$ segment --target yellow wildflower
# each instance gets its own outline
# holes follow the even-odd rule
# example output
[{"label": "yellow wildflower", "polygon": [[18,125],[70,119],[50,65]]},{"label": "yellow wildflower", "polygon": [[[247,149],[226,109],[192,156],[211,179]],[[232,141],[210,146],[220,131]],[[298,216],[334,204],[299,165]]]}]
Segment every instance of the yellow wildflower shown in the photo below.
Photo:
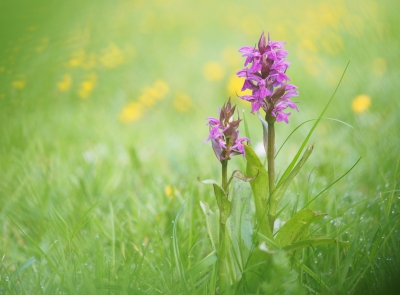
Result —
[{"label": "yellow wildflower", "polygon": [[26,82],[25,80],[16,80],[18,81],[14,81],[13,80],[12,85],[15,89],[17,89],[21,90],[25,88]]},{"label": "yellow wildflower", "polygon": [[228,94],[228,95],[232,97],[236,97],[238,94],[239,96],[246,95],[251,95],[251,90],[249,89],[244,90],[246,91],[241,91],[242,86],[243,88],[244,80],[246,79],[237,76],[238,75],[232,75],[228,83],[228,88],[227,86]]},{"label": "yellow wildflower", "polygon": [[371,99],[368,95],[362,94],[355,97],[352,102],[352,108],[355,113],[362,113],[364,112],[370,107],[371,103]]},{"label": "yellow wildflower", "polygon": [[69,74],[65,74],[60,82],[57,83],[58,89],[63,92],[67,90],[71,87],[72,81],[72,79],[70,75]]},{"label": "yellow wildflower", "polygon": [[105,67],[110,68],[114,68],[122,64],[126,61],[125,57],[122,51],[115,44],[111,43],[110,44],[99,59],[100,61]]},{"label": "yellow wildflower", "polygon": [[142,117],[144,109],[143,105],[139,102],[131,102],[125,107],[119,115],[119,120],[124,123],[128,123],[136,121]]},{"label": "yellow wildflower", "polygon": [[165,191],[165,195],[169,198],[171,198],[173,195],[173,189],[171,185],[166,185],[164,191]]},{"label": "yellow wildflower", "polygon": [[203,73],[206,79],[207,79],[210,81],[216,81],[221,80],[224,76],[224,70],[221,64],[220,64],[216,62],[209,62],[205,64],[204,68]]},{"label": "yellow wildflower", "polygon": [[97,75],[94,73],[93,73],[89,75],[86,80],[81,83],[81,86],[78,93],[81,98],[84,99],[88,98],[91,93],[93,90],[97,82]]},{"label": "yellow wildflower", "polygon": [[190,98],[187,94],[183,93],[178,93],[174,98],[172,103],[173,103],[174,108],[180,112],[182,112],[183,113],[188,111],[192,106],[192,102]]},{"label": "yellow wildflower", "polygon": [[76,67],[80,66],[84,63],[85,59],[85,52],[84,50],[80,50],[73,53],[72,52],[71,59],[67,62],[67,66],[70,67]]},{"label": "yellow wildflower", "polygon": [[169,92],[169,88],[168,84],[164,81],[160,79],[158,79],[154,84],[154,88],[157,92],[157,98],[161,99],[162,98]]}]

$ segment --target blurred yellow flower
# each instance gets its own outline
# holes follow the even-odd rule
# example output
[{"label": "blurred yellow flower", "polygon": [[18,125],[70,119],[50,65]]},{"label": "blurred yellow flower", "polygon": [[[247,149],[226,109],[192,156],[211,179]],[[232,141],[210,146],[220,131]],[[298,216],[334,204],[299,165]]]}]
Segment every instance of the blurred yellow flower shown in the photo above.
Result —
[{"label": "blurred yellow flower", "polygon": [[384,75],[384,74],[387,70],[387,63],[385,59],[380,57],[373,60],[372,69],[373,67],[373,72],[376,76],[380,76]]},{"label": "blurred yellow flower", "polygon": [[127,106],[123,108],[122,112],[119,115],[119,120],[124,123],[128,123],[133,122],[139,119],[143,116],[144,107],[143,106],[140,102],[132,102],[127,105]]},{"label": "blurred yellow flower", "polygon": [[26,84],[26,81],[24,80],[16,80],[18,81],[14,81],[13,80],[12,85],[13,88],[21,90],[25,88]]},{"label": "blurred yellow flower", "polygon": [[187,94],[183,93],[178,93],[174,98],[172,103],[173,103],[174,108],[180,112],[184,113],[191,109],[192,105],[193,105],[191,100],[189,96]]},{"label": "blurred yellow flower", "polygon": [[0,67],[0,73],[5,71],[5,67]]},{"label": "blurred yellow flower", "polygon": [[166,185],[164,190],[167,197],[171,198],[173,195],[173,189],[171,185]]},{"label": "blurred yellow flower", "polygon": [[70,75],[69,74],[65,74],[60,82],[57,83],[58,89],[63,92],[67,90],[71,87],[72,81],[72,79]]},{"label": "blurred yellow flower", "polygon": [[157,79],[153,85],[154,88],[157,92],[157,98],[160,99],[164,98],[165,95],[168,94],[169,90],[169,88],[168,84],[164,81],[160,79]]},{"label": "blurred yellow flower", "polygon": [[99,60],[105,67],[110,68],[114,68],[122,64],[126,61],[125,57],[123,53],[119,48],[118,46],[111,42],[105,51],[104,49],[104,53],[100,56]]},{"label": "blurred yellow flower", "polygon": [[303,38],[301,41],[301,46],[306,49],[312,52],[317,53],[318,51],[313,41],[309,38]]},{"label": "blurred yellow flower", "polygon": [[96,85],[97,81],[97,74],[93,73],[89,75],[86,80],[81,83],[81,86],[78,92],[80,97],[83,99],[84,99],[88,98],[91,93]]},{"label": "blurred yellow flower", "polygon": [[71,59],[67,62],[67,66],[70,67],[76,67],[80,66],[84,63],[85,57],[85,52],[82,48],[82,50],[77,51],[71,54]]},{"label": "blurred yellow flower", "polygon": [[370,107],[371,103],[371,99],[368,95],[362,94],[355,97],[352,102],[352,108],[355,113],[362,113],[364,112]]},{"label": "blurred yellow flower", "polygon": [[236,97],[238,94],[239,96],[246,95],[251,95],[251,90],[249,89],[244,90],[246,91],[241,91],[241,89],[243,86],[245,79],[243,78],[241,78],[234,74],[234,75],[231,76],[229,80],[227,89],[229,97]]},{"label": "blurred yellow flower", "polygon": [[206,79],[207,79],[210,81],[216,81],[221,80],[224,76],[224,71],[223,67],[220,63],[214,62],[209,62],[205,64],[204,68],[203,73]]}]

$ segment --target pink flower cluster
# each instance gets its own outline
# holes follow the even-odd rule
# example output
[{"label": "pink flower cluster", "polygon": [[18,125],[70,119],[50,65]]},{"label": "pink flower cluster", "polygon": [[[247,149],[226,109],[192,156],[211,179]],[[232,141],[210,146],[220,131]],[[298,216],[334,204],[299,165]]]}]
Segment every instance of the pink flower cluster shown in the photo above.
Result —
[{"label": "pink flower cluster", "polygon": [[251,102],[252,106],[252,114],[261,108],[265,111],[267,116],[275,117],[277,122],[285,121],[288,124],[288,116],[292,113],[285,113],[284,110],[289,107],[298,111],[296,104],[290,98],[298,95],[297,86],[286,83],[290,80],[286,73],[290,63],[285,60],[288,53],[283,47],[283,42],[273,41],[269,41],[269,35],[267,43],[263,32],[258,43],[258,48],[246,46],[238,49],[246,59],[244,66],[247,67],[250,63],[250,67],[245,68],[236,74],[240,77],[245,77],[245,81],[242,90],[250,89],[253,94],[240,96],[241,99]]},{"label": "pink flower cluster", "polygon": [[220,115],[219,119],[211,117],[207,118],[208,122],[207,124],[210,129],[209,136],[205,141],[211,140],[213,149],[215,154],[217,158],[220,162],[230,159],[230,156],[241,154],[245,157],[245,151],[243,145],[245,141],[249,142],[250,140],[245,137],[240,138],[238,129],[240,121],[239,117],[238,120],[234,120],[234,114],[236,106],[232,107],[229,99],[227,104],[222,107],[219,111]]}]

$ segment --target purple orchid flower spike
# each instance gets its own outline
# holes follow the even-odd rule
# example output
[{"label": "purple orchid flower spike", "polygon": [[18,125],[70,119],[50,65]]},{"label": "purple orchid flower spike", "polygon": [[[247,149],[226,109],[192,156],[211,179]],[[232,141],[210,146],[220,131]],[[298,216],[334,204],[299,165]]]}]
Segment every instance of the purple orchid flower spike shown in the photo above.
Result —
[{"label": "purple orchid flower spike", "polygon": [[234,120],[234,115],[236,106],[232,107],[230,97],[228,101],[219,111],[219,119],[211,117],[207,118],[208,122],[207,124],[210,129],[208,138],[204,141],[211,141],[214,152],[218,160],[221,162],[229,160],[231,156],[237,155],[241,154],[241,155],[245,156],[245,151],[243,146],[246,142],[250,142],[249,138],[243,137],[239,138],[239,132],[238,128],[241,121],[241,119]]},{"label": "purple orchid flower spike", "polygon": [[260,108],[264,110],[266,114],[266,120],[281,122],[282,121],[288,123],[288,116],[292,113],[285,113],[284,110],[288,107],[298,111],[298,107],[290,98],[298,95],[297,87],[287,83],[291,79],[287,76],[286,72],[289,67],[290,63],[285,60],[288,53],[283,47],[284,42],[275,41],[271,41],[269,31],[267,41],[263,31],[258,43],[257,48],[246,46],[238,49],[246,59],[244,66],[246,67],[250,64],[248,68],[243,69],[236,74],[240,77],[244,77],[245,79],[242,90],[251,89],[252,95],[238,96],[242,99],[251,102],[252,106],[252,113],[257,112]]}]

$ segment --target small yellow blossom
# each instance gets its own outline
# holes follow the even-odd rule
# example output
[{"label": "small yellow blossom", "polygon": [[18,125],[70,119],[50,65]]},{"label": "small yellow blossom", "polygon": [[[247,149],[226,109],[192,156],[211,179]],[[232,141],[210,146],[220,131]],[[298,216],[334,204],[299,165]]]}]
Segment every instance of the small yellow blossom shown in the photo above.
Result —
[{"label": "small yellow blossom", "polygon": [[228,83],[228,88],[227,86],[228,94],[228,95],[232,97],[247,95],[251,95],[251,90],[249,89],[244,90],[246,91],[241,91],[242,88],[244,83],[245,79],[237,76],[236,74],[232,75]]},{"label": "small yellow blossom", "polygon": [[144,109],[143,105],[139,102],[131,102],[125,107],[119,115],[119,120],[124,123],[128,123],[136,121],[142,117],[143,115]]},{"label": "small yellow blossom", "polygon": [[205,64],[204,68],[203,73],[206,79],[207,79],[210,81],[216,81],[221,80],[224,76],[224,70],[221,64],[220,64],[216,62],[209,62]]},{"label": "small yellow blossom", "polygon": [[355,97],[352,102],[352,108],[355,113],[362,113],[366,111],[370,107],[371,103],[371,99],[368,95],[362,94]]},{"label": "small yellow blossom", "polygon": [[80,66],[84,63],[85,59],[85,52],[84,50],[80,50],[75,52],[71,55],[71,59],[67,62],[67,66],[70,67],[76,67]]},{"label": "small yellow blossom", "polygon": [[89,75],[86,80],[81,83],[81,86],[78,93],[81,98],[84,99],[88,98],[91,93],[96,85],[97,81],[97,75],[94,73],[93,73]]},{"label": "small yellow blossom", "polygon": [[158,99],[164,98],[165,95],[168,94],[169,90],[169,88],[168,84],[164,81],[160,79],[159,79],[155,81],[154,86],[153,86],[155,90],[156,90],[158,94],[157,98],[160,98]]},{"label": "small yellow blossom", "polygon": [[65,74],[60,82],[57,83],[58,89],[63,92],[66,91],[70,88],[72,83],[72,79],[70,75],[69,74]]},{"label": "small yellow blossom", "polygon": [[377,76],[383,76],[384,74],[387,70],[387,63],[385,59],[380,57],[375,59],[374,58],[372,67],[373,69],[373,73]]},{"label": "small yellow blossom", "polygon": [[114,68],[122,64],[126,61],[126,59],[123,53],[119,48],[119,47],[112,43],[111,43],[100,57],[99,59],[100,61],[105,67],[110,68]]},{"label": "small yellow blossom", "polygon": [[166,185],[164,191],[165,191],[165,195],[169,198],[171,198],[173,195],[173,189],[171,185]]},{"label": "small yellow blossom", "polygon": [[301,41],[301,46],[310,51],[317,54],[318,50],[313,41],[309,38],[303,38]]},{"label": "small yellow blossom", "polygon": [[180,112],[184,113],[191,109],[192,105],[192,102],[190,98],[187,94],[183,93],[178,93],[174,98],[172,103],[173,103],[174,108]]},{"label": "small yellow blossom", "polygon": [[24,80],[16,80],[18,81],[14,81],[13,80],[12,85],[15,89],[19,89],[20,90],[24,89],[26,85],[26,81]]},{"label": "small yellow blossom", "polygon": [[0,67],[0,73],[5,71],[5,67],[3,66],[4,67]]}]

